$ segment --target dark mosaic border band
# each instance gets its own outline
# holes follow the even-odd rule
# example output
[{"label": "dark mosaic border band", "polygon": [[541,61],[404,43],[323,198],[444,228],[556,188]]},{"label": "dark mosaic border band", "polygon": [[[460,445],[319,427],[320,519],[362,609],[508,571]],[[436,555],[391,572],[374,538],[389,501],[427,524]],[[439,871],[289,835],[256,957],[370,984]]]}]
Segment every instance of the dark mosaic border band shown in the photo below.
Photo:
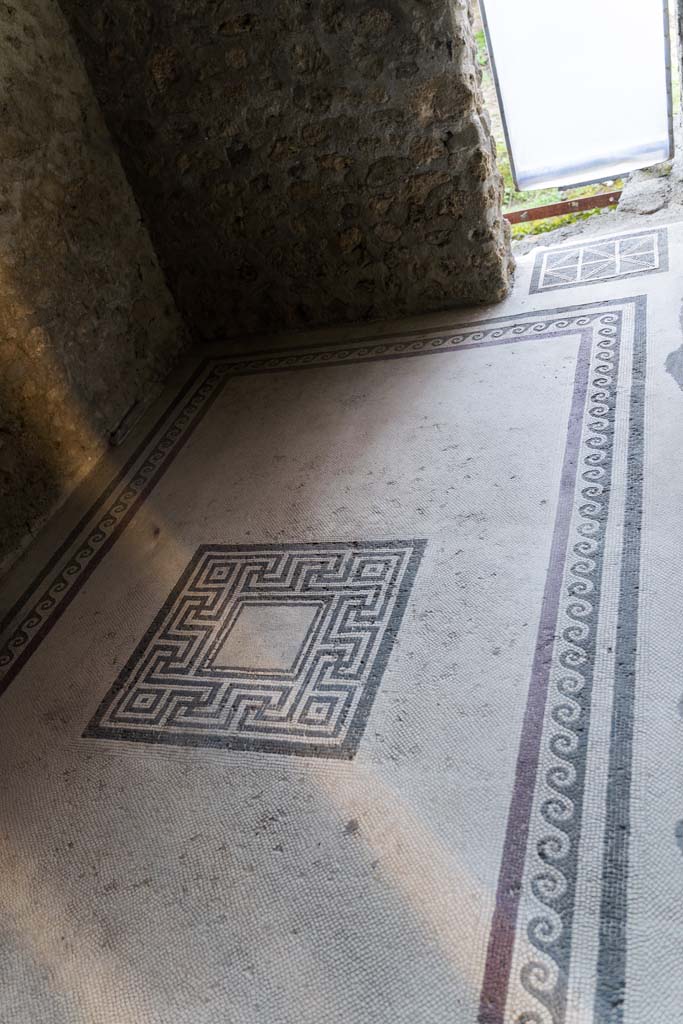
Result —
[{"label": "dark mosaic border band", "polygon": [[[596,997],[596,1020],[601,1024],[621,1022],[624,990],[628,821],[637,609],[637,585],[641,507],[643,381],[645,370],[645,298],[641,296],[491,319],[458,327],[363,340],[342,346],[316,345],[216,359],[205,362],[96,502],[6,619],[8,625],[29,605],[0,653],[1,692],[11,682],[138,510],[221,391],[224,381],[238,376],[453,353],[460,350],[517,343],[528,340],[558,340],[577,333],[582,337],[575,385],[580,383],[590,340],[599,340],[602,325],[608,330],[619,318],[619,308],[632,307],[635,315],[635,346],[629,434],[629,485],[617,634],[622,639],[614,681],[615,694],[610,759],[610,800],[604,856],[599,958],[602,974]],[[518,929],[517,912],[528,854],[527,845],[538,768],[561,581],[569,553],[564,533],[568,511],[560,502],[538,644],[526,710],[479,1015],[480,1024],[507,1024],[505,1013],[515,939]],[[554,1024],[563,1024],[566,1014],[566,989],[576,884],[575,842],[580,830],[585,772],[585,752],[590,710],[590,683],[587,678],[581,711],[586,729],[571,765],[576,774],[572,839],[566,864],[568,888],[564,891],[558,938],[542,932],[528,934],[530,948],[536,952],[543,969],[553,963],[558,981],[539,1004],[533,978],[533,958],[524,984],[530,999],[528,1010],[520,1009],[514,1024],[527,1024],[550,1017]],[[563,495],[578,471],[569,437],[563,477]],[[588,387],[606,387],[611,370],[594,364],[599,376],[587,381]],[[575,388],[569,435],[579,421],[582,396]],[[609,419],[614,409],[607,398],[605,411],[589,413],[598,420]],[[599,495],[587,495],[586,505],[592,506]],[[591,634],[584,652],[590,661]],[[589,514],[585,520],[600,521],[601,515]],[[580,639],[581,630],[568,638]]]},{"label": "dark mosaic border band", "polygon": [[646,329],[644,299],[638,311],[634,346],[628,440],[626,497],[615,655],[615,671],[607,778],[606,819],[604,837],[597,979],[595,1002],[595,1024],[623,1024],[626,994],[627,906],[628,867],[634,726],[643,500],[643,466],[645,439]]}]

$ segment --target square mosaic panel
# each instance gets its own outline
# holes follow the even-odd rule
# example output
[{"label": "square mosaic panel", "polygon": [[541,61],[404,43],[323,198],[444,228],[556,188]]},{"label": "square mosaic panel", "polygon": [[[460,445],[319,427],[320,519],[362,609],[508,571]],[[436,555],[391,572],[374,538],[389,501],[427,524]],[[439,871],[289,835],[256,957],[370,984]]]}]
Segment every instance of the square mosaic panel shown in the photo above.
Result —
[{"label": "square mosaic panel", "polygon": [[232,547],[220,545],[201,546],[88,726],[85,736],[319,756],[352,757],[358,746],[399,627],[426,541],[403,541]]},{"label": "square mosaic panel", "polygon": [[668,270],[668,249],[666,228],[597,240],[575,246],[553,249],[537,253],[529,293],[536,293],[581,285],[608,279],[615,279]]}]

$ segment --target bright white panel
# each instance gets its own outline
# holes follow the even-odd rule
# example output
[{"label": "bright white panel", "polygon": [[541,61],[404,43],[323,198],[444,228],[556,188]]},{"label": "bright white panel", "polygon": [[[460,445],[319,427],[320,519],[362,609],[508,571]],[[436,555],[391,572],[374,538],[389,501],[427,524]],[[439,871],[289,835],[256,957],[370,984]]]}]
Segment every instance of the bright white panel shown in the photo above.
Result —
[{"label": "bright white panel", "polygon": [[551,185],[570,185],[611,178],[671,157],[670,57],[665,0],[507,0],[482,0],[481,5],[489,40],[516,183],[519,189],[537,189]]}]

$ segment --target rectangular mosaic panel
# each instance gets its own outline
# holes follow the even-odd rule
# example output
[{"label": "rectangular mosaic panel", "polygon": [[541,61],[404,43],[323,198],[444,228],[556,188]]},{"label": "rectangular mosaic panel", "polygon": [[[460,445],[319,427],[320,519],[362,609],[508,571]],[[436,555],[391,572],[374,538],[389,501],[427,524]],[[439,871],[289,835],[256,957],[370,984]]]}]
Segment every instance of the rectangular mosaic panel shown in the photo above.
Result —
[{"label": "rectangular mosaic panel", "polygon": [[578,245],[551,249],[537,253],[529,293],[537,293],[588,284],[607,279],[616,279],[668,270],[667,232],[665,228],[651,231],[594,240]]},{"label": "rectangular mosaic panel", "polygon": [[246,546],[209,545],[200,547],[88,727],[86,736],[349,758],[356,750],[399,627],[425,540],[356,543]]}]

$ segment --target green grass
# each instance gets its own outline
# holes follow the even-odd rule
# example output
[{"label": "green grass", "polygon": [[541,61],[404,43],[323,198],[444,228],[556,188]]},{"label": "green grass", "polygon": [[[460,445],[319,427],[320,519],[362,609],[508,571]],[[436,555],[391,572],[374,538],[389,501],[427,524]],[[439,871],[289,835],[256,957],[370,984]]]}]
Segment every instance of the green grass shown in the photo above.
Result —
[{"label": "green grass", "polygon": [[475,33],[475,36],[477,48],[477,60],[481,68],[488,67],[489,61],[485,35],[483,29]]}]

